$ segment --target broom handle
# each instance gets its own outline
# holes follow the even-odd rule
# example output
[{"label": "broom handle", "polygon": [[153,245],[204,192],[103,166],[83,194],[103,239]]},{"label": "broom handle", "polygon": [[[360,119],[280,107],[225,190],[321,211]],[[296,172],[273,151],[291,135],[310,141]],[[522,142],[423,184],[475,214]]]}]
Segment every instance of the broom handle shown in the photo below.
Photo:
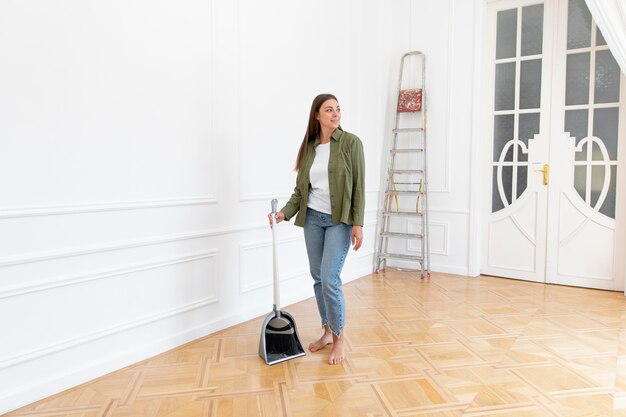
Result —
[{"label": "broom handle", "polygon": [[280,308],[280,298],[279,285],[278,264],[277,252],[276,229],[276,222],[277,206],[278,200],[273,198],[271,202],[272,214],[272,237],[273,259],[273,287],[274,307],[274,311],[278,312]]}]

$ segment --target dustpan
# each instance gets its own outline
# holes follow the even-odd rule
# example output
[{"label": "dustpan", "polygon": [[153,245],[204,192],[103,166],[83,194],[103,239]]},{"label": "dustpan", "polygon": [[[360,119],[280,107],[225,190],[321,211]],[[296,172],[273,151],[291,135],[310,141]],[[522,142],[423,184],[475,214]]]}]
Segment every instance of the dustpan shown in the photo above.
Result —
[{"label": "dustpan", "polygon": [[306,355],[298,334],[294,318],[287,312],[280,310],[280,295],[277,258],[276,225],[275,218],[278,200],[274,198],[271,202],[272,212],[272,232],[273,264],[273,311],[267,315],[262,325],[259,346],[259,355],[268,365],[272,365]]}]

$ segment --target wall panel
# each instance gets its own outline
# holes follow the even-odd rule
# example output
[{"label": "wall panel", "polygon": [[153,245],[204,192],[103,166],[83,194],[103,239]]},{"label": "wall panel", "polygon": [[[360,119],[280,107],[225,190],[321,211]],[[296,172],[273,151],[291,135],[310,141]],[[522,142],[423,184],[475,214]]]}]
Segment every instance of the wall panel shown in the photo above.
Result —
[{"label": "wall panel", "polygon": [[[410,0],[361,2],[357,0],[263,4],[249,0],[121,1],[70,0],[61,2],[0,2],[0,138],[0,195],[0,326],[11,339],[0,347],[0,414],[218,330],[267,313],[271,307],[271,233],[266,219],[272,197],[284,204],[295,184],[294,160],[305,129],[311,99],[320,92],[336,93],[342,106],[342,126],[363,140],[366,163],[366,210],[363,247],[347,257],[342,277],[345,283],[372,272],[382,164],[386,159],[395,105],[399,58],[410,49],[424,50],[428,56],[429,125],[433,270],[465,274],[468,267],[471,112],[467,109],[474,28],[470,18],[475,2]],[[279,263],[283,306],[313,296],[301,230],[290,222],[279,225]]]},{"label": "wall panel", "polygon": [[3,4],[1,18],[3,38],[0,50],[5,59],[0,72],[0,89],[4,92],[0,104],[0,123],[3,127],[3,154],[7,155],[0,165],[0,177],[15,179],[3,184],[4,207],[25,207],[198,197],[214,194],[213,177],[206,175],[206,162],[214,154],[210,131],[211,27],[205,24],[209,15],[209,2],[195,0],[179,5],[164,1],[151,3],[114,1],[106,3],[71,0],[59,4],[39,1],[27,4],[10,2]]},{"label": "wall panel", "polygon": [[[263,242],[259,243],[250,243],[240,246],[239,260],[240,266],[239,289],[240,293],[250,292],[260,288],[273,286],[273,251],[271,242]],[[303,238],[299,235],[288,239],[277,239],[277,273],[281,282],[291,279],[308,275],[308,262]],[[282,226],[277,225],[277,235]]]}]

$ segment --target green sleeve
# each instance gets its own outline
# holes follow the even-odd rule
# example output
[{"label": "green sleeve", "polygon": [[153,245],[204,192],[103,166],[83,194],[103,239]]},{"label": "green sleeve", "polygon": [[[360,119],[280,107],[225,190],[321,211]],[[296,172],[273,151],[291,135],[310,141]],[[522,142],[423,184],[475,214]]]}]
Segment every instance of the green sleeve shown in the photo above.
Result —
[{"label": "green sleeve", "polygon": [[285,220],[289,220],[299,211],[301,199],[301,194],[300,190],[296,184],[294,191],[289,200],[286,204],[281,210],[285,216]]},{"label": "green sleeve", "polygon": [[352,203],[351,208],[352,212],[353,224],[356,225],[363,226],[364,222],[365,192],[364,178],[365,176],[365,164],[363,146],[361,141],[358,139],[354,141],[351,152],[352,156],[353,182],[352,197]]}]

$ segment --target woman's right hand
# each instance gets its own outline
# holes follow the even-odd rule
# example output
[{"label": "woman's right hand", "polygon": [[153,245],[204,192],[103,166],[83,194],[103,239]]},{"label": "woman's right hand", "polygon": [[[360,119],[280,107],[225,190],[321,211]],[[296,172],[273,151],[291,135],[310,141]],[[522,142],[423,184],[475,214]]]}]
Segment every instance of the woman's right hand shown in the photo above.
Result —
[{"label": "woman's right hand", "polygon": [[[285,216],[283,212],[281,211],[276,213],[275,219],[276,225],[285,219]],[[272,227],[272,215],[271,211],[268,215],[268,217],[270,228]]]}]

